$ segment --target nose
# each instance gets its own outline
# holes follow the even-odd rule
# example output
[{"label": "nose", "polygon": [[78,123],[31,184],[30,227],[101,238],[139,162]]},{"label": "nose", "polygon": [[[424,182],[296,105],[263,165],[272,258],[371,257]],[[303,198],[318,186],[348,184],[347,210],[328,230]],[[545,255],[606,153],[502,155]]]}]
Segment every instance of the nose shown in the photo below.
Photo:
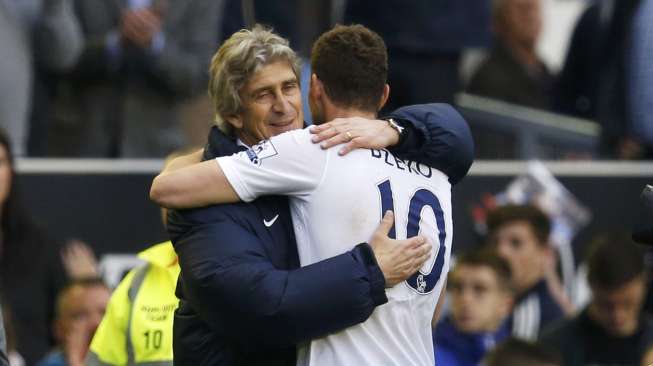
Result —
[{"label": "nose", "polygon": [[510,251],[509,244],[504,242],[500,240],[498,240],[496,246],[496,251],[499,256],[506,260],[508,260],[510,256]]},{"label": "nose", "polygon": [[275,98],[275,102],[273,105],[273,110],[276,112],[285,114],[285,113],[289,111],[290,107],[290,103],[287,96],[286,97],[283,93],[279,93],[279,95]]}]

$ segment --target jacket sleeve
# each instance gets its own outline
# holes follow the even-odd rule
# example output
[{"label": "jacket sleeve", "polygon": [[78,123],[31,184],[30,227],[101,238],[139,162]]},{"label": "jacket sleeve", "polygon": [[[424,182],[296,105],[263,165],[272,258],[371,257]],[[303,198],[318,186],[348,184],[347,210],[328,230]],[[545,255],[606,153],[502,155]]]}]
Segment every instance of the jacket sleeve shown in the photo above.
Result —
[{"label": "jacket sleeve", "polygon": [[212,217],[210,223],[198,224],[188,220],[188,213],[170,212],[168,228],[177,252],[182,272],[184,295],[201,317],[215,331],[233,339],[241,347],[285,347],[339,330],[366,320],[376,306],[387,302],[384,286],[385,280],[375,261],[373,253],[367,244],[360,245],[350,252],[304,267],[288,271],[275,268],[270,259],[261,240],[247,228],[226,215],[219,217]]},{"label": "jacket sleeve", "polygon": [[404,125],[409,124],[409,136],[398,146],[391,150],[400,157],[420,162],[435,168],[446,174],[452,184],[458,183],[468,172],[474,158],[474,144],[468,124],[462,116],[451,106],[447,104],[431,103],[432,104],[413,105],[400,108],[393,112],[388,116],[401,121]]}]

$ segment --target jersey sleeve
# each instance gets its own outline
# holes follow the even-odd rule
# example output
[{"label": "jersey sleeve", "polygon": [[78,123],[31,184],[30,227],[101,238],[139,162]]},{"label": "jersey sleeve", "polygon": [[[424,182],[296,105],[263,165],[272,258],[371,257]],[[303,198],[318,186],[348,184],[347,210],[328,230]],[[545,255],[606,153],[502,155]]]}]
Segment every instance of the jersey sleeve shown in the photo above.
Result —
[{"label": "jersey sleeve", "polygon": [[312,143],[310,132],[306,129],[287,132],[263,141],[247,150],[231,156],[216,158],[227,179],[238,195],[244,202],[249,202],[263,195],[286,195],[300,197],[310,194],[321,182],[327,162],[328,153],[317,144]]}]

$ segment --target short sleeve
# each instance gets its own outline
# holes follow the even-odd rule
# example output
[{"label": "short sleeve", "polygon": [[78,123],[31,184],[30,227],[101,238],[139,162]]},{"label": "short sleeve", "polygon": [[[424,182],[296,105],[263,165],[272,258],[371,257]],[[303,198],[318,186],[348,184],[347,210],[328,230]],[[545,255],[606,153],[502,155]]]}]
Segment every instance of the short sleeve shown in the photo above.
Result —
[{"label": "short sleeve", "polygon": [[328,153],[317,144],[312,143],[310,133],[307,129],[290,131],[263,141],[247,150],[231,156],[216,158],[227,179],[242,201],[249,202],[260,196],[277,194],[298,197],[307,196],[318,187],[323,177],[327,163]]}]

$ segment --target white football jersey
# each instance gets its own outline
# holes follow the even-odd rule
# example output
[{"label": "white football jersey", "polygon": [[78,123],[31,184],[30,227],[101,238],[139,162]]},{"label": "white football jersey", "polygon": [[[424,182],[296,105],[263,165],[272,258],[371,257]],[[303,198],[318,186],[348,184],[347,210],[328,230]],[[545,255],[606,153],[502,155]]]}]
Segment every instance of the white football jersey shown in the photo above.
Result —
[{"label": "white football jersey", "polygon": [[376,309],[365,322],[302,345],[298,352],[298,365],[434,365],[434,354],[432,340],[431,320],[448,271],[453,229],[451,211],[451,185],[443,173],[425,165],[399,159],[385,150],[356,150],[343,157],[338,155],[339,146],[323,151],[318,144],[312,144],[309,129],[288,132],[264,141],[248,150],[232,156],[217,159],[227,178],[242,200],[251,201],[261,195],[278,194],[290,196],[290,205],[301,265],[305,266],[346,252],[361,242],[367,242],[378,225],[385,211],[392,210],[395,215],[395,225],[390,235],[401,239],[419,234],[425,235],[433,246],[432,258],[410,279],[386,291],[389,301]]}]

